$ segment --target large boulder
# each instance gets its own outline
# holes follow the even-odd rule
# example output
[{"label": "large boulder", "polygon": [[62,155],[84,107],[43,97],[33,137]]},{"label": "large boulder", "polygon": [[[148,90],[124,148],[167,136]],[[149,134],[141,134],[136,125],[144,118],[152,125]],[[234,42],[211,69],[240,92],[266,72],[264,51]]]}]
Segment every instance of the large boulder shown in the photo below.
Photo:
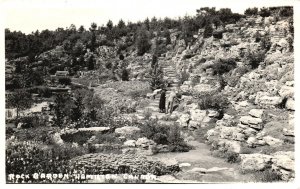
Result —
[{"label": "large boulder", "polygon": [[279,96],[270,96],[270,94],[266,92],[258,92],[255,99],[255,104],[258,104],[262,106],[269,107],[273,107],[278,105],[282,103],[283,98]]},{"label": "large boulder", "polygon": [[295,111],[295,102],[292,98],[288,98],[288,100],[287,100],[285,105],[286,109]]},{"label": "large boulder", "polygon": [[264,114],[264,110],[262,109],[252,109],[251,111],[250,109],[249,115],[250,115],[256,118],[262,118],[263,114]]},{"label": "large boulder", "polygon": [[132,126],[126,126],[124,127],[123,127],[115,129],[115,133],[120,134],[120,135],[125,137],[128,138],[135,138],[139,133],[140,135],[140,128]]},{"label": "large boulder", "polygon": [[190,119],[190,115],[188,114],[185,114],[181,115],[177,121],[181,127],[187,127],[188,125],[188,123]]},{"label": "large boulder", "polygon": [[280,151],[273,154],[272,163],[272,169],[278,172],[281,176],[282,180],[288,181],[292,180],[295,176],[295,167],[294,156],[294,152],[288,151],[286,152]]},{"label": "large boulder", "polygon": [[191,119],[194,121],[202,122],[205,117],[206,117],[208,112],[206,111],[208,110],[193,109],[191,111],[190,109]]},{"label": "large boulder", "polygon": [[294,97],[294,87],[286,86],[282,86],[280,90],[278,92],[281,97],[286,98],[290,97]]},{"label": "large boulder", "polygon": [[257,118],[249,116],[243,116],[240,118],[240,122],[243,124],[248,125],[250,125],[248,126],[256,129],[262,129],[262,120],[261,118]]},{"label": "large boulder", "polygon": [[241,169],[244,171],[260,171],[270,167],[271,162],[272,158],[272,156],[263,154],[256,153],[254,154],[240,154],[241,162]]}]

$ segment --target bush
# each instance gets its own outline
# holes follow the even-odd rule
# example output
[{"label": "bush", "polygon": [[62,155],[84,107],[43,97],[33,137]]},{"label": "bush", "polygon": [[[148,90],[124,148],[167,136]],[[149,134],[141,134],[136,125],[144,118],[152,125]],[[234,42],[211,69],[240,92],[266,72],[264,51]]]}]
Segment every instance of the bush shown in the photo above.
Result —
[{"label": "bush", "polygon": [[259,51],[257,52],[248,52],[245,56],[246,60],[246,64],[249,66],[250,66],[251,69],[255,69],[259,66],[261,62],[264,62],[265,56],[265,52],[263,51]]},{"label": "bush", "polygon": [[183,138],[181,136],[180,130],[178,125],[173,125],[175,126],[170,127],[168,139],[169,144],[171,153],[172,152],[188,152],[191,148],[185,143]]},{"label": "bush", "polygon": [[269,182],[280,181],[282,180],[280,175],[278,173],[271,169],[267,169],[262,171],[257,171],[253,173],[254,175],[255,180],[257,180],[259,182]]},{"label": "bush", "polygon": [[236,67],[236,63],[234,59],[230,58],[228,59],[221,59],[217,61],[217,62],[207,68],[212,68],[214,72],[214,75],[221,75],[228,72]]},{"label": "bush", "polygon": [[204,94],[197,97],[199,100],[198,104],[200,108],[201,109],[205,110],[206,109],[213,109],[219,111],[221,111],[227,108],[229,104],[229,102],[226,96],[221,95],[223,94],[207,95]]},{"label": "bush", "polygon": [[59,80],[58,80],[60,84],[65,85],[70,85],[71,83],[71,79],[69,78],[59,78]]},{"label": "bush", "polygon": [[104,133],[99,133],[95,135],[96,137],[94,141],[92,142],[95,144],[120,144],[122,143],[119,139],[117,134],[115,133],[108,133],[102,134]]},{"label": "bush", "polygon": [[73,142],[78,144],[81,145],[87,142],[87,140],[89,140],[93,134],[92,132],[77,132],[73,133],[66,133],[61,135],[62,140],[66,142],[73,143]]},{"label": "bush", "polygon": [[55,127],[37,127],[35,128],[31,128],[19,130],[14,133],[15,136],[18,140],[23,141],[29,141],[29,140],[37,142],[41,142],[45,144],[53,144],[52,136],[51,135],[59,130]]},{"label": "bush", "polygon": [[146,122],[138,126],[142,129],[141,130],[142,134],[147,138],[152,140],[159,144],[169,145],[171,153],[172,152],[186,152],[190,150],[191,149],[184,141],[180,133],[180,130],[178,125],[169,126],[165,125],[162,125],[158,124],[157,120],[147,120]]}]

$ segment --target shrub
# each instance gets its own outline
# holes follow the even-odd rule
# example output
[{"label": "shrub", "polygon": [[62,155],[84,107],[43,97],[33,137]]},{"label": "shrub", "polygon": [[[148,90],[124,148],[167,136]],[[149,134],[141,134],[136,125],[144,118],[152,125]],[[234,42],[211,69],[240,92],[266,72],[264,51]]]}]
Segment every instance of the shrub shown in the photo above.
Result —
[{"label": "shrub", "polygon": [[70,85],[71,83],[71,79],[69,78],[64,77],[66,78],[59,78],[59,80],[58,80],[60,84],[65,85]]},{"label": "shrub", "polygon": [[213,28],[212,28],[211,24],[207,24],[205,27],[203,35],[204,38],[208,38],[212,36],[213,32]]},{"label": "shrub", "polygon": [[173,125],[175,126],[170,127],[168,141],[169,141],[170,151],[173,152],[188,152],[190,149],[190,147],[186,144],[181,136],[179,126],[177,125]]},{"label": "shrub", "polygon": [[165,125],[162,125],[158,124],[157,120],[148,120],[144,123],[139,125],[141,129],[142,134],[149,139],[150,139],[154,141],[158,144],[164,144],[169,145],[170,149],[170,151],[175,152],[186,152],[190,150],[191,149],[184,141],[180,133],[180,130],[178,125],[169,126]]},{"label": "shrub", "polygon": [[246,64],[252,68],[250,69],[255,69],[259,66],[261,62],[264,62],[265,56],[265,52],[263,51],[259,51],[257,52],[250,52],[246,53],[245,57],[246,59]]},{"label": "shrub", "polygon": [[87,140],[91,138],[92,135],[93,137],[93,133],[91,132],[77,132],[73,133],[66,133],[61,135],[62,140],[66,142],[72,143],[74,142],[80,145],[81,145],[87,142]]},{"label": "shrub", "polygon": [[104,133],[99,133],[95,135],[96,137],[94,141],[92,142],[95,144],[120,144],[121,142],[118,137],[116,133],[108,133],[102,134]]},{"label": "shrub", "polygon": [[229,104],[229,102],[226,96],[221,95],[223,94],[207,95],[204,94],[202,95],[197,96],[197,97],[199,100],[198,104],[201,110],[202,109],[213,109],[219,111],[221,111],[227,108]]},{"label": "shrub", "polygon": [[236,63],[234,59],[228,58],[230,59],[221,59],[211,66],[211,67],[214,71],[214,75],[215,74],[221,75],[228,72],[236,67]]},{"label": "shrub", "polygon": [[54,127],[38,127],[34,128],[31,128],[19,130],[14,133],[15,137],[19,140],[22,141],[26,141],[30,140],[32,141],[41,142],[45,144],[53,144],[53,141],[51,136],[52,134],[53,133],[58,131],[58,128]]},{"label": "shrub", "polygon": [[259,182],[269,182],[280,181],[282,180],[280,175],[278,173],[271,169],[267,169],[262,171],[257,171],[253,173],[254,175],[255,180],[257,180]]}]

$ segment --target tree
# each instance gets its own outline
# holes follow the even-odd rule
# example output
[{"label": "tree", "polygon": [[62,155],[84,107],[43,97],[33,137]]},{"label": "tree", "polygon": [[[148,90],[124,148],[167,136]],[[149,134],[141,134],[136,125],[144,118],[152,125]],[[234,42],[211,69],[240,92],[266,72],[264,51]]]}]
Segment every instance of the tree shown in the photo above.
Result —
[{"label": "tree", "polygon": [[148,17],[147,17],[144,22],[144,23],[146,30],[148,30],[149,32],[150,28],[150,22]]},{"label": "tree", "polygon": [[83,106],[83,101],[85,93],[81,90],[76,90],[74,93],[74,107],[72,108],[70,117],[73,122],[75,122],[81,119],[83,115],[84,105]]},{"label": "tree", "polygon": [[122,81],[129,81],[129,74],[127,70],[128,69],[123,68],[122,71],[122,77],[121,75]]},{"label": "tree", "polygon": [[57,94],[55,97],[54,103],[52,107],[51,108],[53,111],[54,112],[53,123],[54,126],[63,127],[64,120],[65,120],[68,114],[66,110],[67,110],[67,104],[70,100],[69,96],[66,94]]},{"label": "tree", "polygon": [[256,7],[252,8],[249,8],[245,10],[244,14],[250,16],[259,14],[258,13],[258,8]]},{"label": "tree", "polygon": [[212,28],[211,24],[207,24],[205,27],[203,35],[204,38],[208,38],[212,36],[213,32],[213,28]]},{"label": "tree", "polygon": [[106,26],[110,31],[113,27],[113,23],[110,19],[106,25]]},{"label": "tree", "polygon": [[137,36],[136,42],[137,50],[137,55],[140,56],[144,55],[144,53],[146,53],[151,47],[150,40],[146,30],[142,28],[142,29],[139,30]]},{"label": "tree", "polygon": [[83,33],[85,30],[84,26],[82,25],[81,25],[78,30],[79,33]]},{"label": "tree", "polygon": [[91,46],[90,47],[92,52],[95,50],[96,38],[95,32],[97,27],[97,24],[93,22],[91,25],[90,30],[92,33],[91,42]]},{"label": "tree", "polygon": [[263,7],[263,9],[262,7],[258,13],[260,16],[265,17],[269,17],[271,14],[270,10],[267,8]]},{"label": "tree", "polygon": [[158,67],[156,64],[152,70],[151,68],[150,75],[151,79],[150,82],[150,86],[152,90],[154,90],[161,87],[162,84],[164,83],[163,78],[163,72],[161,67]]},{"label": "tree", "polygon": [[93,55],[91,55],[88,59],[87,61],[88,65],[88,70],[94,70],[95,66],[95,60]]},{"label": "tree", "polygon": [[7,102],[7,106],[10,107],[16,108],[17,112],[17,118],[19,118],[19,114],[21,110],[26,110],[24,109],[30,108],[33,102],[32,98],[30,93],[29,93],[24,89],[17,89],[19,90],[15,90],[12,94],[8,95]]}]

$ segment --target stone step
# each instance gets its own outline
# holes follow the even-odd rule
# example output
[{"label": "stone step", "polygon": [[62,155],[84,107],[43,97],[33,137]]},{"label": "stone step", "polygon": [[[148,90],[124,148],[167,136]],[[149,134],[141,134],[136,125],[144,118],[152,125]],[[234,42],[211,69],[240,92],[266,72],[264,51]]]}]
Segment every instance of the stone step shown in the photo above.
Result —
[{"label": "stone step", "polygon": [[145,110],[155,111],[159,111],[159,107],[157,106],[147,106],[146,108],[145,106]]},{"label": "stone step", "polygon": [[151,102],[150,101],[149,106],[158,106],[159,105],[159,101],[155,102]]}]

